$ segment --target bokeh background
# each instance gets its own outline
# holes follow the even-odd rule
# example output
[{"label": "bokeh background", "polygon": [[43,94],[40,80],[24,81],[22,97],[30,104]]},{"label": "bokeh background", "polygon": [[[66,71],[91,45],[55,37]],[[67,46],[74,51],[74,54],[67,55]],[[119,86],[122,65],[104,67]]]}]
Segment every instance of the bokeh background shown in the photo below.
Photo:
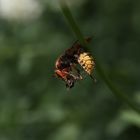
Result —
[{"label": "bokeh background", "polygon": [[[97,80],[96,84],[86,75],[85,79],[77,83],[73,89],[69,90],[66,89],[64,83],[53,76],[54,72],[54,64],[56,59],[65,49],[70,47],[77,38],[73,34],[64,17],[61,11],[57,0],[0,0],[0,140],[106,140],[140,140],[140,116],[123,102],[114,95],[103,81],[95,70],[94,74]],[[116,86],[124,92],[129,98],[134,100],[137,105],[140,105],[140,6],[140,0],[70,0],[69,6],[80,28],[85,36],[93,36],[93,39],[89,46],[95,59],[99,62],[105,72]]]}]

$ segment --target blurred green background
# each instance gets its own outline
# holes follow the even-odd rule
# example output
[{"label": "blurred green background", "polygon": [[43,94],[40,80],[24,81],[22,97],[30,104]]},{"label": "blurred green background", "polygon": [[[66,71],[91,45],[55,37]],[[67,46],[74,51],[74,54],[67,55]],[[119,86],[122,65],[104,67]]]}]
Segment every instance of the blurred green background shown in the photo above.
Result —
[{"label": "blurred green background", "polygon": [[[76,39],[64,18],[57,1],[40,0],[40,13],[37,18],[29,19],[37,13],[33,12],[31,16],[22,20],[22,16],[12,18],[13,15],[0,17],[0,140],[106,140],[140,140],[140,115],[135,112],[122,101],[114,96],[96,72],[96,67],[94,74],[98,82],[93,85],[93,81],[86,75],[85,79],[77,83],[74,88],[68,91],[63,82],[53,76],[54,72],[54,65],[56,58],[68,48],[69,48]],[[123,91],[140,106],[140,13],[140,0],[89,0],[75,1],[71,0],[70,8],[78,24],[85,36],[93,36],[93,39],[89,46],[95,59],[99,61],[103,69],[116,86]],[[0,0],[2,8],[3,0]]]}]

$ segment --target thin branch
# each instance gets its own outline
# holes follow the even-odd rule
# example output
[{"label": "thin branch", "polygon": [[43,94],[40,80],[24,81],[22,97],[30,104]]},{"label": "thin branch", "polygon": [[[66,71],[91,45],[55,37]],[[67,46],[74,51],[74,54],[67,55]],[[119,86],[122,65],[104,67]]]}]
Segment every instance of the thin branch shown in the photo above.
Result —
[{"label": "thin branch", "polygon": [[65,17],[73,32],[77,39],[77,36],[79,41],[83,46],[86,46],[87,44],[85,41],[84,37],[77,24],[72,15],[72,13],[71,13],[69,8],[65,2],[65,0],[60,0],[60,3],[61,9]]},{"label": "thin branch", "polygon": [[120,99],[126,103],[128,105],[134,110],[138,112],[139,113],[140,113],[140,109],[135,105],[134,101],[127,96],[126,93],[124,93],[118,89],[108,77],[102,69],[98,62],[96,60],[96,69],[98,73],[104,82],[105,82],[108,87],[112,92],[113,93]]},{"label": "thin branch", "polygon": [[[111,90],[113,94],[124,102],[134,110],[139,113],[140,113],[140,108],[138,108],[132,100],[133,99],[131,99],[124,93],[119,90],[106,75],[105,73],[97,61],[96,62],[96,71],[97,71],[99,75],[106,84],[110,90]],[[64,15],[71,28],[75,35],[83,46],[88,50],[88,48],[83,35],[79,28],[79,27],[72,15],[72,14],[69,8],[65,2],[64,0],[60,0],[60,5],[62,12]]]}]

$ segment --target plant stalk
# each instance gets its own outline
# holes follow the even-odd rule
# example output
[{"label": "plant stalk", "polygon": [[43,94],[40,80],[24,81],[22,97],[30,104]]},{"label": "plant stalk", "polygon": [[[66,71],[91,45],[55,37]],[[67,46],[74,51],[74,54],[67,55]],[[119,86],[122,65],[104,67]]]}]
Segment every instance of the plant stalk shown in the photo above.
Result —
[{"label": "plant stalk", "polygon": [[[140,113],[140,108],[138,108],[132,100],[132,99],[129,98],[126,94],[122,92],[117,88],[116,87],[108,77],[103,70],[98,62],[96,62],[96,70],[99,75],[103,81],[104,81],[107,86],[112,92],[113,93],[115,93],[113,94],[124,102],[134,110],[139,113]],[[71,28],[73,32],[78,39],[81,44],[82,44],[85,49],[86,47],[86,50],[89,50],[87,46],[87,43],[85,41],[84,36],[79,28],[79,27],[74,18],[72,15],[72,14],[69,8],[64,0],[60,0],[60,5],[62,12],[64,16]]]}]

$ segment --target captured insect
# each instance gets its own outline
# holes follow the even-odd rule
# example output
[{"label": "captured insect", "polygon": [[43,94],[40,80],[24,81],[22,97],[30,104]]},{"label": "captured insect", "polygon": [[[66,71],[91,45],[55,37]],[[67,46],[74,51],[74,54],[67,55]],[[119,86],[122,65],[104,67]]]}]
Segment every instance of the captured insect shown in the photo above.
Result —
[{"label": "captured insect", "polygon": [[[71,88],[75,85],[74,84],[77,80],[81,80],[82,78],[80,74],[80,71],[79,70],[75,68],[74,58],[72,58],[66,55],[63,55],[61,56],[56,60],[55,69],[56,67],[55,74],[58,78],[61,78],[64,82],[65,80],[66,86],[67,88]],[[74,69],[76,71],[74,75],[73,73]]]},{"label": "captured insect", "polygon": [[[66,83],[66,87],[68,88],[72,88],[74,85],[76,81],[81,80],[83,79],[80,70],[78,69],[78,65],[80,65],[86,73],[90,75],[91,78],[93,78],[92,73],[95,66],[95,64],[94,60],[92,56],[89,52],[86,52],[82,46],[79,42],[80,41],[76,41],[75,43],[60,56],[58,58],[56,61],[55,66],[55,73],[56,77],[60,78]],[[88,43],[89,41],[90,43],[91,37],[87,38],[84,40]]]}]

